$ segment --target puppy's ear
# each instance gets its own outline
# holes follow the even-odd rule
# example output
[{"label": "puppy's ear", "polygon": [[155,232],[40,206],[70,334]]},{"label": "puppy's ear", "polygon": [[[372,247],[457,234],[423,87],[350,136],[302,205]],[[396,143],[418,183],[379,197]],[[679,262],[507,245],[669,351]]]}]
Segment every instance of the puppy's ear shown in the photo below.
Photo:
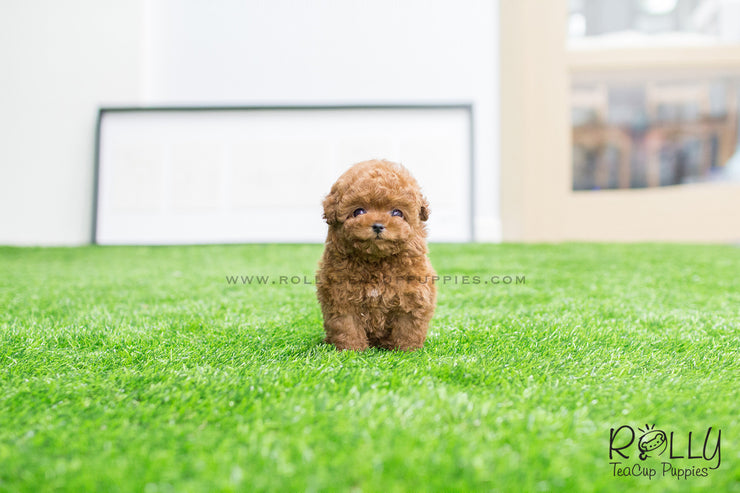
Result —
[{"label": "puppy's ear", "polygon": [[421,198],[421,202],[419,214],[419,217],[421,221],[427,221],[429,217],[430,213],[429,204],[426,198],[422,196]]},{"label": "puppy's ear", "polygon": [[323,202],[323,217],[327,224],[331,226],[338,222],[338,210],[339,194],[336,186],[332,188],[330,194],[326,196]]}]

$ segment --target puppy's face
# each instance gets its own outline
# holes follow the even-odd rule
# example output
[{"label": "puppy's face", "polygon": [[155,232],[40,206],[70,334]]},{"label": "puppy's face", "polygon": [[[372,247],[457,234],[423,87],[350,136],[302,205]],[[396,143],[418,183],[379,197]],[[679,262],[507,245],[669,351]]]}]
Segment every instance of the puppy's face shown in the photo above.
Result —
[{"label": "puppy's face", "polygon": [[342,230],[344,238],[354,251],[372,256],[382,257],[399,253],[404,249],[413,231],[406,218],[409,208],[406,204],[368,203],[369,204],[361,204],[348,215],[342,225]]},{"label": "puppy's face", "polygon": [[397,164],[384,161],[369,161],[350,168],[334,185],[331,192],[324,201],[324,216],[330,227],[330,239],[337,247],[355,255],[373,258],[381,258],[404,253],[421,254],[426,252],[425,242],[426,230],[424,224],[429,214],[428,203],[421,193],[416,182],[406,169]]}]

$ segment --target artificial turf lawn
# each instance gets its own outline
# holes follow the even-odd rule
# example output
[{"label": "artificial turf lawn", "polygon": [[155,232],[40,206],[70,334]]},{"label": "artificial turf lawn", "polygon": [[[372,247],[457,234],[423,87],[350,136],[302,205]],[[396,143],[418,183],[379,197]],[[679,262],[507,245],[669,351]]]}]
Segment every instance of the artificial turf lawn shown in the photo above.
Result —
[{"label": "artificial turf lawn", "polygon": [[[560,245],[431,245],[431,258],[440,275],[480,275],[482,284],[465,284],[463,278],[439,286],[438,307],[425,348],[413,353],[378,351],[339,353],[323,343],[320,313],[312,284],[280,284],[278,275],[312,277],[322,247],[317,245],[275,245],[168,247],[0,248],[0,491],[183,491],[328,490],[397,491],[427,490],[558,491],[692,490],[740,491],[740,248],[727,246],[613,245],[564,244]],[[674,454],[686,455],[687,433],[694,431],[694,455],[700,453],[707,428],[721,429],[721,466],[704,478],[662,477],[661,460],[683,468],[715,466],[716,461],[667,459],[668,452],[641,463],[633,446],[625,463],[657,468],[657,478],[614,477],[609,454],[610,429],[626,424],[636,429],[648,423],[675,435]],[[269,284],[228,284],[227,275],[270,275]],[[483,284],[490,275],[514,275],[512,284]]]}]

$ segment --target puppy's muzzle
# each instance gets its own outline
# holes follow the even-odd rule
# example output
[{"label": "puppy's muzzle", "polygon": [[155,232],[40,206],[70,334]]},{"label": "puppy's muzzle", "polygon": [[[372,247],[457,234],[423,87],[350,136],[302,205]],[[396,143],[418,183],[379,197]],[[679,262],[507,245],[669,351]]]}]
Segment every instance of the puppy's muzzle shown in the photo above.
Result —
[{"label": "puppy's muzzle", "polygon": [[381,233],[385,230],[385,226],[383,224],[379,223],[375,223],[371,226],[373,231],[376,235],[382,234]]}]

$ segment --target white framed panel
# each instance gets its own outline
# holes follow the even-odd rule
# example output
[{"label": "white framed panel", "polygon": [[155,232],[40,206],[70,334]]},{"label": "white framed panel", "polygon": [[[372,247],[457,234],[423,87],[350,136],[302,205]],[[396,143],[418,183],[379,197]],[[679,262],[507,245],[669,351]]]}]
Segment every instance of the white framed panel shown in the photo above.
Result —
[{"label": "white framed panel", "polygon": [[102,244],[171,244],[269,242],[322,242],[327,230],[322,218],[321,201],[337,177],[353,163],[377,157],[400,162],[414,174],[431,203],[430,241],[469,241],[472,237],[472,117],[469,105],[441,106],[190,108],[126,108],[101,110],[97,135],[97,181],[93,241]]}]

